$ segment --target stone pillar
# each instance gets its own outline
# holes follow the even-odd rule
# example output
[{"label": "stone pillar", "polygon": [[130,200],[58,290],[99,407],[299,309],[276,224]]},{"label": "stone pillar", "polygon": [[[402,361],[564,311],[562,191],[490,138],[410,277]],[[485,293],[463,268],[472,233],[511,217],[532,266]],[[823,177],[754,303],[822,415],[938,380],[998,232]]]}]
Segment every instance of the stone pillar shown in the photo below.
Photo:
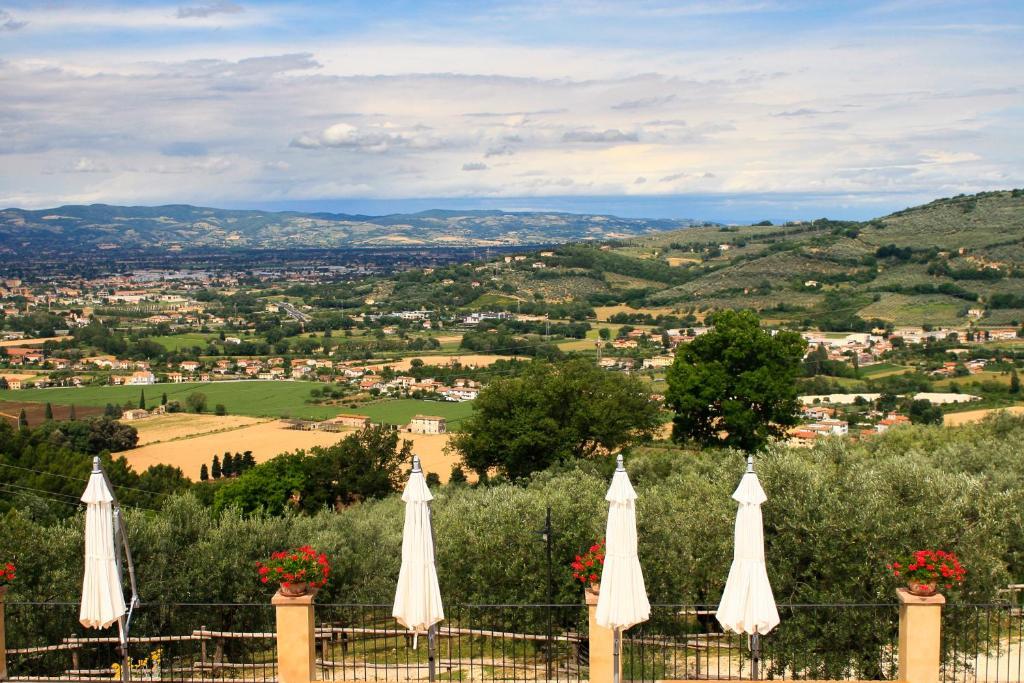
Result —
[{"label": "stone pillar", "polygon": [[[588,589],[585,593],[589,616],[589,683],[613,683],[614,677],[614,635],[612,630],[598,625],[596,616],[597,608],[598,594],[592,592]],[[621,681],[622,658],[622,652],[620,648],[619,672]]]},{"label": "stone pillar", "polygon": [[5,620],[5,595],[7,591],[7,586],[0,586],[0,681],[7,680],[8,676],[7,671],[7,656],[6,643]]},{"label": "stone pillar", "polygon": [[905,588],[900,588],[896,590],[899,603],[898,680],[910,683],[937,683],[939,679],[941,648],[941,625],[942,607],[945,603],[945,597],[939,594],[926,597],[913,595]]},{"label": "stone pillar", "polygon": [[278,670],[278,683],[309,683],[316,680],[314,624],[314,591],[299,597],[290,597],[282,595],[280,591],[273,597],[272,602],[276,609],[276,623]]}]

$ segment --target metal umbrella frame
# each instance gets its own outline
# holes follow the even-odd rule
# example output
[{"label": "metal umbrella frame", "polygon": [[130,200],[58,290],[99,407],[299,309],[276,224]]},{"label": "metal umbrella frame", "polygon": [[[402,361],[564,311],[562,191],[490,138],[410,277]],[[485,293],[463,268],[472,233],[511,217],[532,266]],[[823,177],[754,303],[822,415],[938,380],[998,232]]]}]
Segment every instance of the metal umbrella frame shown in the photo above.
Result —
[{"label": "metal umbrella frame", "polygon": [[127,532],[122,510],[109,477],[103,468],[99,457],[94,457],[91,475],[100,475],[111,498],[113,545],[115,556],[115,563],[118,573],[119,584],[123,585],[123,569],[127,566],[131,596],[126,611],[118,617],[119,647],[121,654],[121,680],[127,683],[131,677],[131,659],[128,651],[131,622],[135,608],[142,604],[138,594],[134,564],[130,547],[127,540]]}]

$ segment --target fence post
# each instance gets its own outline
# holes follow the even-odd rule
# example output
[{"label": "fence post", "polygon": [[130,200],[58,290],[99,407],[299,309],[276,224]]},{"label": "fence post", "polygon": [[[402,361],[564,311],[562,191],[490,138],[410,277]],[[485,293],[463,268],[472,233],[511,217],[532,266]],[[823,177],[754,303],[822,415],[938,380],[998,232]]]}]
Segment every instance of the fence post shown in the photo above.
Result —
[{"label": "fence post", "polygon": [[279,590],[272,599],[276,614],[276,624],[278,675],[278,683],[309,683],[316,680],[315,661],[314,616],[314,599],[316,591],[314,590],[307,594],[297,597],[283,596]]},{"label": "fence post", "polygon": [[[589,683],[613,683],[614,661],[614,635],[612,630],[598,625],[596,617],[598,594],[592,592],[588,589],[585,593],[589,619],[588,629],[589,659]],[[620,675],[622,658],[620,656]]]},{"label": "fence post", "polygon": [[7,586],[0,586],[0,681],[7,680],[7,656],[6,643],[5,620],[5,595],[7,591]]},{"label": "fence post", "polygon": [[926,597],[913,595],[905,588],[900,588],[896,590],[899,601],[898,679],[910,683],[937,683],[939,679],[941,648],[941,625],[942,607],[945,603],[945,598],[940,594]]}]

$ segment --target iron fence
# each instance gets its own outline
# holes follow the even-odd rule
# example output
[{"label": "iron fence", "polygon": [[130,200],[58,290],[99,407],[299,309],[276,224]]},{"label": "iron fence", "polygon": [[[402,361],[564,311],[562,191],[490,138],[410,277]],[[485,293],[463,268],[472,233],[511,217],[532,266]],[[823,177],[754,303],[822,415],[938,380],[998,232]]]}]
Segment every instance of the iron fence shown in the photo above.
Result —
[{"label": "iron fence", "polygon": [[[145,604],[134,611],[129,649],[132,680],[173,682],[214,681],[221,683],[272,683],[277,677],[277,648],[273,608],[266,604]],[[78,603],[15,603],[6,604],[7,639],[9,677],[15,681],[91,681],[116,679],[122,664],[116,626],[101,631],[85,629],[78,624]]]},{"label": "iron fence", "polygon": [[[549,681],[575,683],[588,679],[588,613],[585,605],[450,605],[437,631],[434,650],[437,679],[453,681]],[[135,612],[129,651],[134,679],[166,682],[275,683],[278,675],[274,609],[270,604],[145,604]],[[759,640],[759,677],[769,679],[892,680],[897,674],[898,607],[894,604],[783,605],[779,605],[781,624]],[[746,637],[722,632],[711,605],[660,604],[652,606],[651,619],[622,634],[623,681],[646,681],[681,679],[751,680],[753,672],[750,642]],[[115,628],[104,631],[85,630],[78,625],[78,603],[13,603],[6,604],[8,670],[13,681],[91,681],[115,679],[121,659]],[[315,629],[317,678],[341,681],[427,680],[428,638],[411,634],[395,624],[389,605],[317,604]],[[1024,614],[1015,604],[947,604],[943,610],[941,683],[1013,683],[1022,681]]]},{"label": "iron fence", "polygon": [[[768,679],[890,680],[895,678],[897,670],[898,610],[895,604],[854,604],[802,605],[778,605],[781,623],[768,634],[760,637],[758,677]],[[752,643],[747,636],[723,632],[715,617],[716,605],[665,605],[652,605],[651,619],[624,632],[622,641],[623,679],[638,681],[693,679],[737,680],[753,678]]]},{"label": "iron fence", "polygon": [[[435,643],[435,666],[437,680],[474,681],[481,680],[526,681],[538,680],[576,682],[586,679],[588,613],[584,604],[568,605],[453,605],[444,607],[446,618],[437,628]],[[317,663],[322,679],[344,681],[388,681],[428,679],[428,637],[416,636],[398,626],[391,614],[391,605],[373,605],[317,604],[316,609]]]},{"label": "iron fence", "polygon": [[1013,683],[1022,680],[1022,643],[1024,639],[1024,620],[1020,606],[1009,604],[954,604],[946,604],[943,610],[942,639],[942,661],[941,676],[943,683]]}]

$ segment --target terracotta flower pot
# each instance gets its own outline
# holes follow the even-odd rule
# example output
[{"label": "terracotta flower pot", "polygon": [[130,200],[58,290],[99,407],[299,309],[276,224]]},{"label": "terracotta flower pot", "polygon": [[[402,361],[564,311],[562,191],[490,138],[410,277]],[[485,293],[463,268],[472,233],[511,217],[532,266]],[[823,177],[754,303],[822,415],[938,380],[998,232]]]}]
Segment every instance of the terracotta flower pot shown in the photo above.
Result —
[{"label": "terracotta flower pot", "polygon": [[927,581],[921,582],[912,580],[908,580],[908,589],[911,594],[924,597],[935,595],[937,591],[937,581]]},{"label": "terracotta flower pot", "polygon": [[599,595],[600,587],[600,583],[592,582],[586,587],[586,591],[594,595]]},{"label": "terracotta flower pot", "polygon": [[308,582],[291,582],[287,584],[282,583],[280,586],[280,591],[283,596],[290,597],[298,597],[306,595],[309,591],[309,586]]}]

